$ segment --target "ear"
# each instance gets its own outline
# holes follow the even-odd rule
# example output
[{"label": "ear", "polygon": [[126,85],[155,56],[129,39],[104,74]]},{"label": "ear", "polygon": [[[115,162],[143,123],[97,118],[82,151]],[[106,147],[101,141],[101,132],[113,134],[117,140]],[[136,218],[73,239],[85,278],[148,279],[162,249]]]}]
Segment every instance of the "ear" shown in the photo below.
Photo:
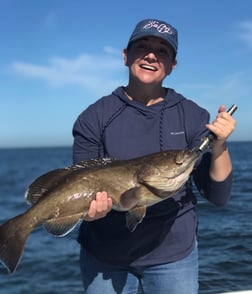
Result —
[{"label": "ear", "polygon": [[170,64],[169,65],[167,69],[167,73],[165,74],[170,75],[173,70],[173,68],[174,70],[177,64],[177,60],[175,58],[174,61]]},{"label": "ear", "polygon": [[173,69],[177,66],[177,59],[174,59],[172,66],[172,70]]},{"label": "ear", "polygon": [[122,56],[123,54],[124,64],[126,67],[127,65],[127,49],[125,49],[127,48],[123,49]]}]

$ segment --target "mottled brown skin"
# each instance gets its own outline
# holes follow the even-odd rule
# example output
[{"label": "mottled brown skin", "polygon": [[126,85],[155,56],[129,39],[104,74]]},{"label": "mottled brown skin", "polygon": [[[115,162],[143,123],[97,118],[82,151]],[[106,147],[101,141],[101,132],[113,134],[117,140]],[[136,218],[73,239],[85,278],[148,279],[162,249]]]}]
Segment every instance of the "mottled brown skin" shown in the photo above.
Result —
[{"label": "mottled brown skin", "polygon": [[132,232],[145,216],[146,207],[154,204],[174,195],[184,184],[187,180],[191,172],[198,157],[197,153],[190,151],[165,151],[130,160],[110,160],[103,159],[90,161],[64,169],[58,169],[47,173],[39,177],[31,184],[26,193],[26,200],[33,205],[26,212],[11,219],[0,226],[0,259],[8,269],[9,273],[13,273],[17,267],[23,251],[26,239],[33,229],[39,225],[43,225],[48,232],[56,236],[64,236],[70,232],[75,226],[87,214],[91,201],[95,198],[97,191],[107,191],[113,201],[113,209],[120,211],[128,211],[126,218],[128,227]]}]

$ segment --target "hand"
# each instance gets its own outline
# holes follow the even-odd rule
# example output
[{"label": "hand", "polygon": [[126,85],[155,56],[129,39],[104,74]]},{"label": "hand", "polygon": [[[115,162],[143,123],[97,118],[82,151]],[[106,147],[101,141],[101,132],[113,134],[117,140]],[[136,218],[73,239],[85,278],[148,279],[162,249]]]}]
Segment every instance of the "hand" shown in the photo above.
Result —
[{"label": "hand", "polygon": [[236,122],[232,116],[225,111],[225,105],[220,106],[218,114],[215,119],[211,124],[207,124],[206,126],[211,132],[215,134],[216,138],[213,140],[212,149],[212,156],[210,168],[209,173],[211,178],[216,181],[224,181],[232,170],[232,164],[228,150],[226,146],[226,141],[235,128]]},{"label": "hand", "polygon": [[96,199],[91,202],[89,210],[87,214],[84,218],[84,220],[88,221],[92,221],[105,217],[107,214],[112,208],[112,200],[109,196],[108,198],[107,192],[103,192],[105,191],[101,192],[97,192],[96,197]]},{"label": "hand", "polygon": [[225,111],[225,107],[223,104],[219,109],[218,114],[215,119],[211,124],[207,124],[206,126],[210,131],[216,135],[216,139],[214,143],[214,144],[219,145],[223,145],[234,130],[235,128],[236,122],[234,118],[229,114]]}]

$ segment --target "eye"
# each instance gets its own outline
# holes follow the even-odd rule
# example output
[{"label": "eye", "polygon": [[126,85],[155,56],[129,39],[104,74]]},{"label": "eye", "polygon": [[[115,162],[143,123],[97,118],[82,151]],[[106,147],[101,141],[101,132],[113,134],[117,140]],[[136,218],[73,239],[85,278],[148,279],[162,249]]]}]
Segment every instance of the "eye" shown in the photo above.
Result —
[{"label": "eye", "polygon": [[159,55],[163,56],[168,57],[170,57],[170,51],[165,47],[160,47],[159,48],[158,47],[156,51]]},{"label": "eye", "polygon": [[148,45],[145,43],[138,43],[136,47],[138,50],[147,50],[148,49]]}]

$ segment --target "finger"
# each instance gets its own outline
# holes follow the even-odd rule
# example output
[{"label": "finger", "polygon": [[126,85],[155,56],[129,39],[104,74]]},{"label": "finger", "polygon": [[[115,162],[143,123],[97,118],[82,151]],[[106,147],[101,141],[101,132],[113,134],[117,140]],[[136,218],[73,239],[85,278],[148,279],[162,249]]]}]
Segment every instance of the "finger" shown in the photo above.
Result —
[{"label": "finger", "polygon": [[107,212],[111,210],[112,208],[113,202],[112,204],[112,199],[110,196],[109,198],[107,192],[102,192],[103,209],[104,210]]},{"label": "finger", "polygon": [[219,119],[217,120],[211,124],[209,124],[206,126],[211,132],[215,134],[217,139],[220,140],[226,140],[233,131],[234,129],[234,125],[230,123],[225,120],[221,119]]},{"label": "finger", "polygon": [[218,110],[218,113],[223,112],[225,112],[226,107],[224,106],[226,105],[221,105]]},{"label": "finger", "polygon": [[97,204],[96,200],[92,200],[92,201],[89,208],[88,215],[89,218],[94,218],[96,214],[97,208]]},{"label": "finger", "polygon": [[108,197],[107,201],[108,203],[108,209],[111,210],[113,205],[112,198]]},{"label": "finger", "polygon": [[102,192],[98,192],[96,195],[96,199],[97,211],[98,213],[106,211],[107,207],[107,198],[106,193]]}]

